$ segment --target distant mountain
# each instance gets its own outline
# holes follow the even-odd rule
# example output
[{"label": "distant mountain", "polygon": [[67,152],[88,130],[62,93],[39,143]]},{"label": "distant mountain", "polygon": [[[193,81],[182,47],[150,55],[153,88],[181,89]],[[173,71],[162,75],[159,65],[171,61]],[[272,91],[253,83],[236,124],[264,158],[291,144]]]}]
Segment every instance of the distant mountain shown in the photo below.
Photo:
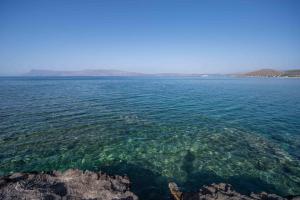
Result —
[{"label": "distant mountain", "polygon": [[284,72],[279,71],[271,69],[263,69],[255,71],[254,71],[243,74],[243,75],[248,76],[254,76],[269,77],[278,77],[284,74]]},{"label": "distant mountain", "polygon": [[142,73],[130,72],[118,70],[107,70],[103,69],[101,70],[91,70],[71,71],[64,71],[44,70],[33,70],[23,75],[28,76],[137,76],[146,75]]},{"label": "distant mountain", "polygon": [[298,70],[289,70],[283,72],[285,73],[281,76],[295,77],[300,77],[300,69]]},{"label": "distant mountain", "polygon": [[300,77],[300,70],[292,70],[282,71],[271,69],[263,69],[255,71],[254,71],[242,74],[244,76],[262,77]]},{"label": "distant mountain", "polygon": [[23,75],[28,76],[203,76],[201,77],[206,76],[208,75],[202,74],[196,74],[176,73],[163,73],[149,74],[133,72],[130,72],[118,70],[107,70],[101,69],[103,70],[91,70],[71,71],[65,71],[45,70],[33,70]]},{"label": "distant mountain", "polygon": [[[172,77],[181,76],[200,77],[204,77],[208,76],[207,74],[189,73],[159,73],[151,74],[132,72],[117,70],[108,70],[104,69],[94,70],[87,70],[71,71],[67,71],[45,70],[38,70],[34,69],[23,75],[26,76],[63,76],[61,77],[68,76],[159,76]],[[282,71],[271,69],[262,69],[260,70],[254,71],[242,74],[230,74],[233,75],[241,76],[260,77],[300,77],[300,69],[298,70],[292,70]],[[217,74],[209,74],[212,75],[219,75]]]}]

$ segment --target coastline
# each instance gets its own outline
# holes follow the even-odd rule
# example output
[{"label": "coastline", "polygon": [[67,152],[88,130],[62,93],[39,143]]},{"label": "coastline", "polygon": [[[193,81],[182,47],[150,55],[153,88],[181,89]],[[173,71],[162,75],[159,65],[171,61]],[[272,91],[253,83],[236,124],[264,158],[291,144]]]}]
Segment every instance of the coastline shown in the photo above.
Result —
[{"label": "coastline", "polygon": [[[14,173],[10,175],[0,177],[0,198],[4,200],[13,199],[87,199],[110,200],[139,200],[138,196],[130,190],[131,181],[127,176],[113,175],[112,176],[105,173],[99,172],[83,171],[76,169],[70,169],[64,172],[55,171],[49,172],[21,173]],[[299,200],[300,196],[296,196],[282,197],[275,194],[270,194],[263,192],[257,194],[253,193],[246,195],[241,194],[235,191],[230,184],[222,183],[217,184],[213,183],[207,186],[202,186],[197,192],[182,192],[175,182],[168,183],[170,199],[179,200],[239,200],[237,199],[246,200]]]},{"label": "coastline", "polygon": [[300,76],[293,76],[295,77],[291,76],[255,76],[239,75],[228,75],[230,76],[240,78],[272,78],[287,79],[299,79],[300,77]]}]

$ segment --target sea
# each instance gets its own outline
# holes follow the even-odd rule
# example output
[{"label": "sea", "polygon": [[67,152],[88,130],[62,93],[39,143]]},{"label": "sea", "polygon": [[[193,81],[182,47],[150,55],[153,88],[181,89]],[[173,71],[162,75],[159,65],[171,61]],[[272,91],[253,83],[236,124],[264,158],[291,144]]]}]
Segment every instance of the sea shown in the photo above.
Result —
[{"label": "sea", "polygon": [[156,77],[152,76],[138,77],[0,77],[0,175],[6,175],[16,172],[34,172],[58,170],[63,171],[70,168],[78,168],[83,170],[98,171],[110,174],[127,175],[131,181],[132,190],[142,199],[169,199],[168,182],[176,182],[183,191],[197,191],[202,185],[223,182],[230,183],[235,190],[245,194],[264,191],[286,196],[287,195],[300,195],[300,78],[255,78],[211,75],[200,77]]}]

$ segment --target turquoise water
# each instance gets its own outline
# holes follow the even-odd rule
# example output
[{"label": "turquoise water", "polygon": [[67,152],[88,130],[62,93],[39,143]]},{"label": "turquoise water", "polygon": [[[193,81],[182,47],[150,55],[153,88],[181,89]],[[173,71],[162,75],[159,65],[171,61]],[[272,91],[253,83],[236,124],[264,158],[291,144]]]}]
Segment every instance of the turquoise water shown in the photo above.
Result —
[{"label": "turquoise water", "polygon": [[224,181],[231,183],[241,192],[262,191],[275,192],[282,195],[300,194],[300,79],[260,78],[210,77],[153,77],[53,78],[0,78],[0,175],[21,171],[35,171],[62,170],[73,168],[100,170],[111,173],[128,174],[133,183],[133,190],[144,199],[167,199],[167,181],[176,181],[183,189],[192,190],[208,183]]}]

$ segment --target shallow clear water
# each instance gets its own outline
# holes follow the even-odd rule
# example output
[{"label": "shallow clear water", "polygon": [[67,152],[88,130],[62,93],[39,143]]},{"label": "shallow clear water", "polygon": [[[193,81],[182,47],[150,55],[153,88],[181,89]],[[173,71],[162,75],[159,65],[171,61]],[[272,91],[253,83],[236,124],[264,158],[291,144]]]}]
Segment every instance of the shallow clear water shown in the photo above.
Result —
[{"label": "shallow clear water", "polygon": [[282,195],[300,194],[300,79],[257,78],[209,77],[186,77],[174,78],[150,77],[56,78],[0,78],[0,175],[21,171],[36,171],[63,170],[69,168],[77,168],[93,170],[100,170],[111,173],[128,174],[133,183],[133,190],[144,199],[162,199],[167,197],[167,181],[175,181],[186,190],[191,190],[212,182],[229,182],[242,192],[261,191],[275,192]]}]

